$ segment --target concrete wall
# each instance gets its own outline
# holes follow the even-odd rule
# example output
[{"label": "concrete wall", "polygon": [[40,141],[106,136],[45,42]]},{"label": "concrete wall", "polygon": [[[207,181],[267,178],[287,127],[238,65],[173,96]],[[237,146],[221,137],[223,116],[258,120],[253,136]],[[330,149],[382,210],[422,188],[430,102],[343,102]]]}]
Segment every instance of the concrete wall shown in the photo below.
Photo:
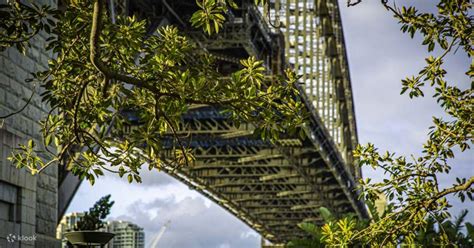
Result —
[{"label": "concrete wall", "polygon": [[[58,186],[57,188],[58,166],[52,166],[39,175],[33,176],[27,171],[15,168],[7,158],[11,153],[13,148],[31,138],[35,139],[36,143],[40,145],[40,128],[37,121],[46,115],[48,107],[41,103],[39,95],[40,87],[24,80],[30,77],[30,73],[40,70],[45,70],[48,60],[53,55],[44,50],[46,39],[42,36],[36,36],[32,43],[32,47],[27,50],[26,56],[19,54],[16,49],[10,48],[0,53],[0,116],[6,115],[19,109],[23,106],[33,90],[36,92],[32,102],[20,113],[4,120],[0,120],[0,248],[7,247],[43,247],[47,248],[60,247],[60,242],[55,239],[55,232],[57,220]],[[56,0],[43,0],[38,2],[56,5]],[[0,0],[1,4],[6,0]]]}]

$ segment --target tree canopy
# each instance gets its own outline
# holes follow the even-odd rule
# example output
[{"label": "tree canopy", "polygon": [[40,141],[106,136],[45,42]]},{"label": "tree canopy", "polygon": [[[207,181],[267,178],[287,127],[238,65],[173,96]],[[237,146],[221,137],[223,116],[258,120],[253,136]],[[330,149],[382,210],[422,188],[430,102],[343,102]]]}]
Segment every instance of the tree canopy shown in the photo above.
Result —
[{"label": "tree canopy", "polygon": [[104,221],[109,214],[111,209],[115,202],[110,200],[111,196],[110,194],[100,198],[89,210],[83,213],[84,214],[76,223],[73,227],[74,231],[97,230],[104,227]]},{"label": "tree canopy", "polygon": [[[463,201],[474,201],[474,176],[472,172],[461,178],[456,178],[456,183],[448,187],[443,187],[438,180],[440,176],[449,175],[452,169],[456,169],[455,160],[456,154],[468,152],[473,143],[474,91],[474,63],[466,64],[465,73],[470,82],[447,82],[446,77],[447,72],[443,67],[446,56],[460,50],[461,56],[471,57],[473,53],[472,45],[473,27],[472,5],[470,1],[442,0],[434,3],[437,13],[423,12],[413,6],[399,6],[386,0],[381,0],[381,5],[391,13],[401,26],[401,31],[413,37],[417,34],[423,38],[422,44],[431,55],[426,58],[426,66],[420,70],[418,74],[401,80],[402,85],[401,94],[406,94],[411,98],[424,97],[425,87],[431,87],[434,91],[433,97],[444,111],[445,116],[433,117],[433,125],[429,127],[428,138],[423,145],[420,156],[413,155],[405,156],[389,152],[379,152],[374,144],[359,145],[354,152],[360,166],[370,167],[382,170],[386,177],[381,181],[372,182],[371,178],[360,179],[359,187],[361,194],[371,213],[371,218],[369,222],[358,220],[352,217],[326,219],[326,223],[320,228],[310,224],[300,226],[313,235],[313,240],[295,240],[292,247],[318,247],[329,246],[348,247],[359,246],[396,247],[401,244],[406,245],[430,245],[470,247],[474,244],[472,224],[466,223],[468,233],[466,237],[461,230],[465,212],[454,223],[450,221],[452,204],[446,198],[451,195]],[[374,203],[381,195],[389,201],[385,209],[381,215],[374,209]],[[348,0],[346,5],[351,6],[363,4],[361,0],[355,1]]]},{"label": "tree canopy", "polygon": [[[1,7],[2,21],[2,35],[0,45],[2,49],[13,46],[24,53],[28,46],[30,38],[43,30],[47,35],[47,49],[58,55],[50,61],[47,70],[36,72],[30,81],[39,82],[44,91],[41,99],[52,108],[47,116],[41,123],[44,144],[36,144],[32,139],[10,158],[18,167],[27,168],[33,173],[40,172],[52,164],[65,164],[74,174],[93,182],[97,176],[103,175],[103,170],[113,171],[122,176],[126,175],[129,181],[141,181],[138,169],[147,162],[150,168],[160,168],[162,161],[160,154],[162,146],[161,137],[172,132],[176,144],[175,166],[187,165],[192,159],[192,155],[181,142],[178,133],[182,116],[192,104],[203,104],[216,106],[237,125],[244,122],[254,124],[255,133],[266,139],[274,140],[283,132],[294,132],[303,121],[303,108],[295,86],[298,77],[289,69],[282,75],[267,76],[268,72],[262,62],[253,57],[241,61],[241,70],[225,74],[219,71],[214,57],[172,26],[161,27],[150,35],[147,31],[148,20],[130,16],[118,16],[112,21],[106,8],[106,0],[91,1],[68,1],[64,9],[60,11],[49,6],[38,6],[33,3],[27,5],[18,1]],[[197,27],[201,27],[210,34],[218,31],[223,22],[227,4],[235,7],[234,1],[222,1],[206,0],[198,3],[199,9],[190,20]],[[140,125],[130,132],[124,132],[124,127],[132,124],[130,118],[126,113],[133,113]]]}]

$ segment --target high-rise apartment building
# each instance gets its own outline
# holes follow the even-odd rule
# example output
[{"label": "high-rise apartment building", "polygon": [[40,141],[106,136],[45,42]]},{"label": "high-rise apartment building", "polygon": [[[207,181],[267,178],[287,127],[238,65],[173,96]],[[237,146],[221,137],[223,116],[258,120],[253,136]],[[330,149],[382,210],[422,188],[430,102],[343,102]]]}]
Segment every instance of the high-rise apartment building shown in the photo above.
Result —
[{"label": "high-rise apartment building", "polygon": [[[102,231],[113,233],[115,234],[114,238],[104,247],[109,248],[143,248],[145,243],[145,237],[143,229],[137,225],[131,222],[123,221],[117,220],[119,221],[109,221],[105,223],[103,228],[99,229]],[[73,231],[74,226],[84,215],[84,213],[69,213],[64,216],[60,222],[57,228],[57,239],[62,240],[62,248],[67,248],[66,243],[67,241],[64,237],[64,233],[67,232]]]},{"label": "high-rise apartment building", "polygon": [[64,215],[63,217],[59,223],[57,227],[56,236],[56,238],[62,241],[62,248],[67,247],[66,245],[67,241],[64,237],[64,233],[72,231],[76,223],[84,216],[84,212],[74,212]]},{"label": "high-rise apartment building", "polygon": [[124,221],[108,221],[105,227],[106,231],[110,232],[115,234],[114,238],[111,240],[107,246],[109,248],[143,248],[145,244],[145,237],[143,229],[137,225],[130,222]]}]

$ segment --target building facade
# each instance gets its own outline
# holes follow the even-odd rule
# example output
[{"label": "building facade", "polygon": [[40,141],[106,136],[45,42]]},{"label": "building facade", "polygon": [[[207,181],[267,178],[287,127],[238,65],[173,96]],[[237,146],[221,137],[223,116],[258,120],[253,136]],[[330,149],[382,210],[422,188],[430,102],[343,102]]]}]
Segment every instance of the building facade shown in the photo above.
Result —
[{"label": "building facade", "polygon": [[114,238],[111,240],[107,246],[109,248],[144,248],[145,242],[145,235],[143,229],[137,225],[130,222],[124,221],[108,221],[105,227],[105,230],[115,234]]},{"label": "building facade", "polygon": [[[31,77],[30,73],[45,70],[49,59],[53,55],[45,50],[46,38],[42,33],[32,39],[31,48],[27,49],[25,55],[20,54],[15,48],[9,48],[0,52],[0,117],[19,111],[26,103],[34,91],[31,102],[20,112],[5,119],[0,119],[0,247],[23,247],[53,248],[60,247],[60,242],[55,238],[55,234],[58,216],[57,212],[58,196],[58,166],[51,166],[39,175],[33,176],[27,171],[16,169],[8,159],[14,148],[30,139],[34,139],[36,144],[41,144],[41,133],[38,121],[47,114],[49,108],[46,104],[41,102],[40,87],[33,82],[24,81]],[[57,0],[38,0],[37,3],[57,6]],[[7,0],[0,0],[0,4],[5,4]]]}]

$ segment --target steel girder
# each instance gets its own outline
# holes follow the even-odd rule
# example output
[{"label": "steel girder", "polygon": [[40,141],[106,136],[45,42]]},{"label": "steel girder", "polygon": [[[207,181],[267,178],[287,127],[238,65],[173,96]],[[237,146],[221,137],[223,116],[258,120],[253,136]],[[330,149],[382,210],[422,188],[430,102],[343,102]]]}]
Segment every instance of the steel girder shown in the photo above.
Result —
[{"label": "steel girder", "polygon": [[[232,64],[234,69],[239,59],[254,55],[263,60],[269,72],[279,74],[285,65],[292,66],[302,77],[301,98],[311,115],[304,129],[306,138],[288,137],[274,145],[251,135],[254,128],[251,124],[243,124],[237,127],[215,107],[202,105],[189,106],[189,112],[183,116],[183,123],[178,129],[178,135],[182,135],[185,146],[191,148],[197,160],[188,167],[175,168],[171,165],[176,147],[169,135],[162,138],[165,149],[162,154],[164,158],[163,170],[220,205],[261,234],[264,238],[276,243],[284,243],[293,238],[307,235],[296,226],[303,221],[310,221],[319,224],[323,223],[317,209],[321,206],[329,207],[336,214],[355,212],[361,217],[368,216],[363,203],[357,199],[356,180],[361,177],[360,170],[354,169],[351,152],[357,143],[357,138],[349,73],[338,7],[336,0],[270,0],[269,9],[255,8],[252,0],[237,1],[242,7],[234,13],[229,11],[228,20],[219,36],[204,37],[184,23],[194,11],[195,1],[139,0],[135,1],[111,0],[118,13],[142,13],[141,17],[177,25],[213,54],[224,64]],[[74,193],[70,193],[59,202],[68,202]]]},{"label": "steel girder", "polygon": [[[358,212],[354,208],[354,204],[347,196],[347,192],[340,186],[340,173],[327,163],[330,159],[342,161],[341,157],[324,151],[332,147],[330,143],[315,143],[320,141],[319,136],[326,135],[321,128],[316,134],[310,130],[316,123],[307,126],[308,137],[301,139],[289,136],[287,140],[296,139],[291,146],[280,143],[274,144],[253,142],[260,139],[249,134],[254,128],[248,124],[237,128],[230,120],[223,117],[215,106],[201,106],[192,109],[183,119],[184,123],[179,131],[183,134],[180,140],[192,149],[196,160],[188,167],[166,170],[172,175],[204,194],[217,203],[231,212],[272,242],[283,243],[287,241],[290,234],[280,228],[300,233],[292,236],[305,235],[298,229],[294,229],[299,222],[306,221],[321,222],[318,211],[319,207],[324,206],[329,208],[336,213]],[[199,142],[186,142],[190,140],[215,140],[211,145],[202,146]],[[222,138],[225,133],[237,131],[247,133],[242,136],[230,136]],[[171,157],[177,147],[170,147],[163,153],[165,157]],[[199,118],[188,118],[188,116],[199,116]]]},{"label": "steel girder", "polygon": [[[278,30],[284,34],[285,40],[285,59],[302,76],[301,80],[305,84],[301,92],[308,97],[308,102],[312,105],[340,151],[343,158],[348,164],[352,164],[352,151],[357,143],[357,139],[349,74],[339,11],[337,1],[325,0],[273,0],[269,11],[270,21],[279,26]],[[349,168],[353,174],[356,172],[353,168]],[[361,175],[357,170],[357,178]]]}]

